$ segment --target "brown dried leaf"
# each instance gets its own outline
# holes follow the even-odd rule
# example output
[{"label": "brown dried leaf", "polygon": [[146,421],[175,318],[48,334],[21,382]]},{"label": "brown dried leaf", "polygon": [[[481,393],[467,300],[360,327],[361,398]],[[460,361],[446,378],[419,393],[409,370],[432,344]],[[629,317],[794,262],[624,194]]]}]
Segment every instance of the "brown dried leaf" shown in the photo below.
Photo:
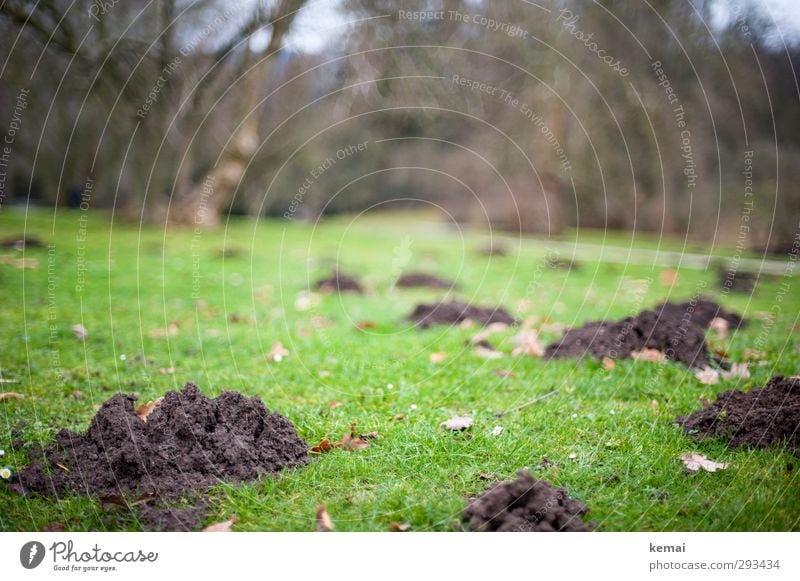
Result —
[{"label": "brown dried leaf", "polygon": [[332,401],[328,403],[328,407],[330,411],[331,410],[336,409],[345,405],[344,403],[340,401],[332,400]]},{"label": "brown dried leaf", "polygon": [[610,371],[614,369],[616,364],[615,365],[615,361],[612,358],[608,357],[603,357],[602,361],[602,365],[605,370]]},{"label": "brown dried leaf", "polygon": [[659,414],[659,404],[657,400],[651,400],[650,405],[650,407],[655,416]]},{"label": "brown dried leaf", "polygon": [[521,331],[510,340],[518,346],[512,352],[512,356],[526,355],[533,357],[541,357],[545,354],[544,346],[539,342],[537,331]]},{"label": "brown dried leaf", "polygon": [[447,359],[447,353],[443,352],[432,352],[429,356],[431,363],[437,364],[442,362]]},{"label": "brown dried leaf", "polygon": [[156,407],[163,399],[163,396],[154,401],[150,401],[137,407],[135,413],[139,419],[146,423],[147,417],[151,414]]},{"label": "brown dried leaf", "polygon": [[333,446],[328,438],[323,438],[318,445],[312,447],[310,450],[313,453],[325,453],[330,451],[333,447]]},{"label": "brown dried leaf", "polygon": [[398,413],[392,418],[396,421],[400,421],[405,419],[406,415],[403,413]]},{"label": "brown dried leaf", "polygon": [[724,379],[741,378],[746,379],[751,376],[748,365],[745,363],[733,363],[729,371],[723,371],[721,375]]},{"label": "brown dried leaf", "polygon": [[666,355],[662,352],[656,349],[645,348],[639,351],[632,351],[630,355],[632,359],[639,360],[662,363],[666,361],[667,359]]},{"label": "brown dried leaf", "polygon": [[370,444],[370,442],[358,435],[351,434],[345,434],[342,439],[341,444],[342,449],[349,451],[359,451],[367,448]]},{"label": "brown dried leaf", "polygon": [[728,336],[730,324],[726,319],[720,317],[716,317],[710,321],[709,325],[709,329],[714,330],[719,338],[725,338]]},{"label": "brown dried leaf", "polygon": [[496,369],[492,371],[496,376],[507,378],[511,377],[515,377],[517,375],[512,371],[510,370]]},{"label": "brown dried leaf", "polygon": [[678,273],[673,269],[668,268],[661,271],[659,277],[662,284],[666,286],[672,286],[677,282],[678,278]]},{"label": "brown dried leaf", "polygon": [[326,509],[325,505],[319,505],[316,510],[316,530],[319,532],[330,532],[335,529],[334,525]]},{"label": "brown dried leaf", "polygon": [[366,330],[373,329],[377,327],[377,323],[373,321],[367,320],[360,322],[356,324],[356,328],[360,330]]},{"label": "brown dried leaf", "polygon": [[681,455],[681,460],[684,464],[687,470],[693,472],[697,472],[702,469],[708,472],[713,472],[727,468],[728,464],[715,462],[700,454],[694,453],[685,453]]},{"label": "brown dried leaf", "polygon": [[695,377],[701,382],[699,383],[710,385],[719,383],[719,373],[715,370],[707,366],[702,370],[695,373]]},{"label": "brown dried leaf", "polygon": [[753,348],[746,348],[743,353],[743,358],[747,360],[762,360],[767,356],[763,352]]},{"label": "brown dried leaf", "polygon": [[202,529],[202,532],[232,532],[232,526],[239,520],[238,516],[234,515],[228,520],[212,524]]},{"label": "brown dried leaf", "polygon": [[267,357],[270,360],[276,362],[280,362],[284,357],[288,356],[290,352],[286,349],[280,341],[276,341],[272,346],[270,352]]},{"label": "brown dried leaf", "polygon": [[490,347],[483,345],[477,345],[474,350],[475,354],[480,357],[486,359],[496,359],[501,358],[504,356],[502,352],[497,351]]},{"label": "brown dried leaf", "polygon": [[84,325],[80,324],[76,324],[71,327],[71,329],[76,338],[80,340],[85,340],[88,336],[88,331]]},{"label": "brown dried leaf", "polygon": [[76,389],[71,392],[71,396],[76,399],[81,399],[84,397],[83,393],[79,390]]},{"label": "brown dried leaf", "polygon": [[446,428],[446,429],[456,431],[461,430],[465,430],[469,428],[473,425],[474,421],[471,417],[465,416],[455,416],[440,424],[440,425]]},{"label": "brown dried leaf", "polygon": [[15,399],[20,400],[25,399],[25,395],[15,392],[5,392],[0,394],[0,401],[8,399]]},{"label": "brown dried leaf", "polygon": [[391,522],[389,528],[391,532],[408,532],[411,528],[411,524],[407,522]]}]

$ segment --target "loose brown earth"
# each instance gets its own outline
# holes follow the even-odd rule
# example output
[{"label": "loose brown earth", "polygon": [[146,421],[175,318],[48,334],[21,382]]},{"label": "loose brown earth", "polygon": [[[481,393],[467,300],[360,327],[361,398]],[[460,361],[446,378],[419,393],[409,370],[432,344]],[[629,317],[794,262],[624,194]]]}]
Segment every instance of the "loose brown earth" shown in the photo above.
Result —
[{"label": "loose brown earth", "polygon": [[482,326],[497,322],[511,325],[517,322],[503,307],[487,307],[475,306],[456,300],[443,302],[417,305],[414,310],[407,318],[411,321],[416,323],[422,328],[427,328],[433,325],[446,324],[457,324],[469,319]]},{"label": "loose brown earth", "polygon": [[744,326],[746,322],[738,314],[728,311],[713,301],[701,298],[696,300],[678,304],[672,303],[665,303],[656,307],[655,311],[661,311],[663,316],[671,320],[678,319],[686,320],[704,328],[708,328],[712,320],[716,318],[721,318],[728,322],[729,326],[733,329]]},{"label": "loose brown earth", "polygon": [[528,471],[520,471],[516,480],[498,483],[470,502],[463,516],[471,531],[504,532],[581,532],[587,530],[581,518],[590,511],[583,502],[568,498],[566,490],[554,488],[551,484],[543,480],[536,480]]},{"label": "loose brown earth", "polygon": [[10,248],[14,248],[20,250],[27,248],[41,248],[43,245],[42,241],[34,236],[28,236],[21,235],[17,236],[13,236],[6,238],[0,243],[3,247]]},{"label": "loose brown earth", "polygon": [[353,277],[338,270],[333,273],[331,277],[317,281],[316,288],[321,291],[330,293],[337,292],[350,292],[359,294],[363,294],[363,289],[357,280]]},{"label": "loose brown earth", "polygon": [[773,376],[765,387],[752,389],[746,392],[735,390],[720,393],[710,406],[691,415],[677,418],[676,421],[687,433],[703,439],[720,437],[727,439],[731,447],[745,446],[763,448],[785,444],[790,451],[800,457],[800,377]]},{"label": "loose brown earth", "polygon": [[689,367],[704,367],[710,363],[708,348],[705,340],[704,329],[693,323],[691,318],[687,319],[679,305],[675,305],[655,310],[644,310],[637,315],[614,322],[604,321],[589,322],[581,327],[568,330],[561,338],[547,346],[545,353],[546,358],[582,358],[588,355],[600,359],[604,357],[615,359],[631,358],[631,353],[647,349],[654,349],[662,352],[668,359],[680,362]]},{"label": "loose brown earth", "polygon": [[184,509],[172,508],[171,503],[223,481],[249,481],[308,461],[306,444],[298,435],[292,423],[285,417],[269,411],[257,397],[248,398],[237,392],[227,391],[212,400],[202,394],[196,385],[188,382],[181,392],[169,391],[143,422],[134,411],[135,396],[119,393],[105,402],[95,416],[85,435],[63,430],[56,435],[55,442],[42,448],[33,446],[29,449],[30,464],[14,477],[13,488],[24,495],[34,493],[58,497],[69,492],[94,495],[104,498],[145,498],[139,516],[158,528],[174,528],[178,522],[181,528],[192,528],[203,508],[195,506]]},{"label": "loose brown earth", "polygon": [[417,287],[438,288],[450,288],[455,285],[451,282],[440,278],[434,275],[422,272],[410,272],[402,275],[396,282],[396,287],[411,288]]}]

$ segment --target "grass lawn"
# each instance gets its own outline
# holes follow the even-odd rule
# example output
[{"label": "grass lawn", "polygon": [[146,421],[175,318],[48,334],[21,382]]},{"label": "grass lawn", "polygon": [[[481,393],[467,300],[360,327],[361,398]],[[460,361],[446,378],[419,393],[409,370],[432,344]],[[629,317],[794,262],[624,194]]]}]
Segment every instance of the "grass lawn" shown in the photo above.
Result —
[{"label": "grass lawn", "polygon": [[[311,446],[325,437],[338,440],[356,422],[359,431],[381,433],[368,449],[357,452],[338,450],[314,457],[308,466],[246,485],[220,484],[211,496],[208,523],[238,514],[237,530],[314,530],[316,506],[324,503],[338,530],[386,531],[392,522],[410,522],[414,530],[460,531],[460,515],[469,497],[525,468],[563,488],[592,508],[587,518],[601,531],[800,530],[800,468],[796,457],[780,450],[728,450],[722,442],[693,443],[671,422],[675,416],[691,412],[723,390],[763,385],[773,374],[798,374],[800,294],[793,279],[761,278],[754,294],[721,294],[715,272],[679,268],[678,282],[670,288],[660,280],[661,267],[586,262],[574,271],[544,268],[547,243],[514,246],[506,256],[487,257],[475,252],[486,240],[482,233],[416,231],[412,220],[396,228],[380,227],[388,218],[342,217],[314,226],[283,221],[233,220],[217,232],[172,231],[120,222],[103,213],[22,211],[4,210],[0,215],[2,238],[25,231],[46,243],[43,248],[25,250],[24,257],[38,259],[38,269],[0,263],[0,365],[1,391],[22,392],[26,399],[0,401],[0,464],[19,470],[26,454],[11,449],[11,431],[23,419],[25,439],[48,441],[60,427],[85,430],[97,406],[118,391],[137,392],[145,402],[192,380],[211,396],[228,389],[259,396],[269,408],[288,416]],[[749,318],[752,324],[723,340],[709,334],[710,343],[741,362],[746,348],[762,351],[765,364],[751,367],[752,377],[703,386],[682,365],[620,360],[611,371],[594,361],[545,361],[529,357],[479,358],[465,343],[478,329],[440,327],[421,332],[402,320],[417,302],[440,298],[444,291],[391,289],[391,282],[401,269],[425,269],[459,282],[454,295],[471,302],[503,305],[520,318],[539,317],[571,326],[602,317],[619,318],[668,299],[686,300],[699,290]],[[71,531],[140,529],[134,515],[103,511],[97,502],[78,496],[53,499],[19,497],[0,480],[0,530],[39,530],[56,521]],[[337,262],[371,288],[366,296],[313,296],[309,305],[298,305],[298,297]],[[717,473],[685,474],[679,455],[695,450],[730,467]],[[448,433],[439,424],[455,414],[470,414],[476,421],[467,433]],[[494,415],[554,390],[559,394],[500,418]],[[275,341],[281,341],[291,354],[278,363],[266,357]],[[497,349],[510,353],[511,328],[490,338]],[[83,323],[90,335],[81,343],[70,329]],[[447,360],[435,365],[428,357],[431,352],[447,352]],[[1,249],[13,259],[24,256],[19,250]],[[514,370],[514,377],[500,377],[495,370]],[[366,320],[375,323],[362,331],[355,325]]]}]

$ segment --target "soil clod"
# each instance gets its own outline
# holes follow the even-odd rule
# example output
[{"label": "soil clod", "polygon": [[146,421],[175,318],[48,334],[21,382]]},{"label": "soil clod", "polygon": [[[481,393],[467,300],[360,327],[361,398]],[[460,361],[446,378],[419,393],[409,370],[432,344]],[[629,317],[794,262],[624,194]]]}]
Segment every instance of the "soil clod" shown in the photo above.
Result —
[{"label": "soil clod", "polygon": [[440,278],[434,275],[422,272],[408,272],[399,277],[395,286],[403,288],[411,288],[420,287],[440,289],[445,288],[450,288],[455,285],[451,282]]},{"label": "soil clod", "polygon": [[761,448],[784,445],[794,454],[800,457],[800,377],[773,376],[765,387],[752,389],[748,391],[732,390],[720,393],[714,402],[703,409],[688,416],[678,417],[675,421],[688,433],[703,439],[720,437],[728,439],[730,447],[744,446]]},{"label": "soil clod", "polygon": [[12,248],[19,250],[35,248],[40,248],[44,246],[43,242],[38,238],[34,236],[29,236],[20,235],[16,236],[12,236],[4,239],[0,243],[1,247]]},{"label": "soil clod", "polygon": [[[14,477],[13,488],[23,494],[36,493],[58,497],[66,493],[89,493],[100,497],[116,494],[133,497],[152,494],[154,501],[175,501],[200,492],[222,481],[247,481],[307,462],[307,445],[298,435],[293,424],[283,416],[269,411],[257,396],[249,398],[237,392],[227,391],[213,399],[206,396],[193,383],[187,383],[181,392],[169,391],[143,422],[135,413],[135,396],[121,393],[114,395],[102,405],[84,434],[61,430],[52,443],[30,457],[30,464]],[[195,512],[166,507],[162,510],[144,503],[148,507],[142,519],[164,513],[171,517],[180,516],[176,522],[193,522]],[[158,516],[155,527],[169,526],[170,521]]]},{"label": "soil clod", "polygon": [[578,532],[587,531],[582,518],[590,509],[580,501],[568,497],[566,490],[554,488],[549,482],[535,479],[528,471],[520,471],[516,480],[498,483],[470,502],[464,514],[470,530],[492,532]]},{"label": "soil clod", "polygon": [[408,320],[416,323],[422,328],[427,328],[434,325],[445,324],[455,324],[470,320],[482,326],[494,323],[503,323],[511,325],[517,322],[503,307],[493,307],[475,306],[456,300],[417,305],[412,313],[408,316]]},{"label": "soil clod", "polygon": [[697,325],[704,329],[708,328],[712,321],[717,318],[724,319],[729,325],[732,330],[746,325],[744,319],[738,314],[728,311],[718,304],[710,300],[701,298],[683,303],[665,303],[656,307],[655,310],[660,312],[665,319],[675,320],[675,319],[688,321]]},{"label": "soil clod", "polygon": [[363,294],[363,289],[357,280],[353,277],[341,271],[337,270],[333,272],[330,278],[318,280],[315,287],[322,292],[332,293],[353,292],[351,293]]}]

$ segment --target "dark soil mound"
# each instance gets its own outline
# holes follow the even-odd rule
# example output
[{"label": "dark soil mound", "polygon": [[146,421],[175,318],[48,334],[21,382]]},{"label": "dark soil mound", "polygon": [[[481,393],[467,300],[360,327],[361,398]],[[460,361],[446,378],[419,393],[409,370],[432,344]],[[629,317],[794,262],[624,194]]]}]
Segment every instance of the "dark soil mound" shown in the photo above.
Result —
[{"label": "dark soil mound", "polygon": [[676,422],[689,434],[694,434],[702,438],[711,438],[720,437],[728,439],[731,447],[746,446],[763,448],[773,445],[786,445],[793,454],[800,456],[800,377],[773,376],[765,387],[753,389],[746,392],[735,390],[720,393],[713,404],[702,410],[688,416],[676,418]]},{"label": "dark soil mound", "polygon": [[757,277],[751,273],[724,269],[719,271],[719,280],[720,288],[736,292],[750,293],[754,290]]},{"label": "dark soil mound", "polygon": [[363,294],[363,290],[361,286],[355,278],[340,271],[335,271],[330,278],[318,280],[315,287],[324,292],[350,292]]},{"label": "dark soil mound", "polygon": [[668,359],[681,362],[690,367],[704,367],[709,364],[708,351],[703,329],[682,318],[681,311],[662,310],[661,312],[646,310],[633,317],[628,317],[617,322],[598,321],[590,322],[579,328],[568,330],[561,338],[547,346],[545,353],[546,358],[581,358],[587,355],[598,358],[629,358],[632,352],[644,349],[655,349],[665,354]]},{"label": "dark soil mound", "polygon": [[715,318],[721,318],[727,321],[731,328],[743,327],[746,323],[740,315],[726,310],[718,304],[708,299],[698,299],[696,300],[678,304],[672,303],[665,303],[656,307],[655,310],[661,312],[663,317],[672,320],[686,320],[695,324],[703,328],[708,328],[711,322]]},{"label": "dark soil mound", "polygon": [[44,245],[41,240],[34,236],[28,236],[20,235],[18,236],[12,236],[4,239],[0,244],[2,247],[19,249],[17,250],[36,248],[40,248]]},{"label": "dark soil mound", "polygon": [[421,272],[410,272],[404,274],[397,280],[396,285],[398,287],[411,288],[415,287],[440,288],[450,288],[454,286],[451,282],[442,279],[434,275]]},{"label": "dark soil mound", "polygon": [[425,328],[439,324],[454,324],[469,319],[483,326],[496,322],[510,324],[515,324],[516,320],[502,307],[486,307],[474,306],[456,300],[431,304],[418,304],[412,313],[408,316],[408,320],[417,323],[420,327]]},{"label": "dark soil mound", "polygon": [[248,398],[236,392],[228,391],[213,399],[204,396],[196,385],[188,382],[181,392],[170,391],[143,422],[134,411],[135,396],[118,393],[105,402],[95,416],[85,435],[63,430],[59,432],[54,443],[32,451],[30,464],[15,476],[13,487],[21,493],[36,493],[58,496],[68,491],[101,495],[117,494],[152,495],[165,499],[176,499],[194,490],[207,488],[221,481],[244,481],[307,462],[307,446],[288,419],[267,409],[257,397]]},{"label": "dark soil mound", "polygon": [[516,480],[498,483],[472,501],[465,510],[464,517],[469,523],[470,530],[475,531],[504,532],[578,532],[587,531],[581,519],[590,509],[582,502],[568,498],[566,490],[554,488],[551,484],[543,480],[536,480],[529,472],[520,471]]}]

